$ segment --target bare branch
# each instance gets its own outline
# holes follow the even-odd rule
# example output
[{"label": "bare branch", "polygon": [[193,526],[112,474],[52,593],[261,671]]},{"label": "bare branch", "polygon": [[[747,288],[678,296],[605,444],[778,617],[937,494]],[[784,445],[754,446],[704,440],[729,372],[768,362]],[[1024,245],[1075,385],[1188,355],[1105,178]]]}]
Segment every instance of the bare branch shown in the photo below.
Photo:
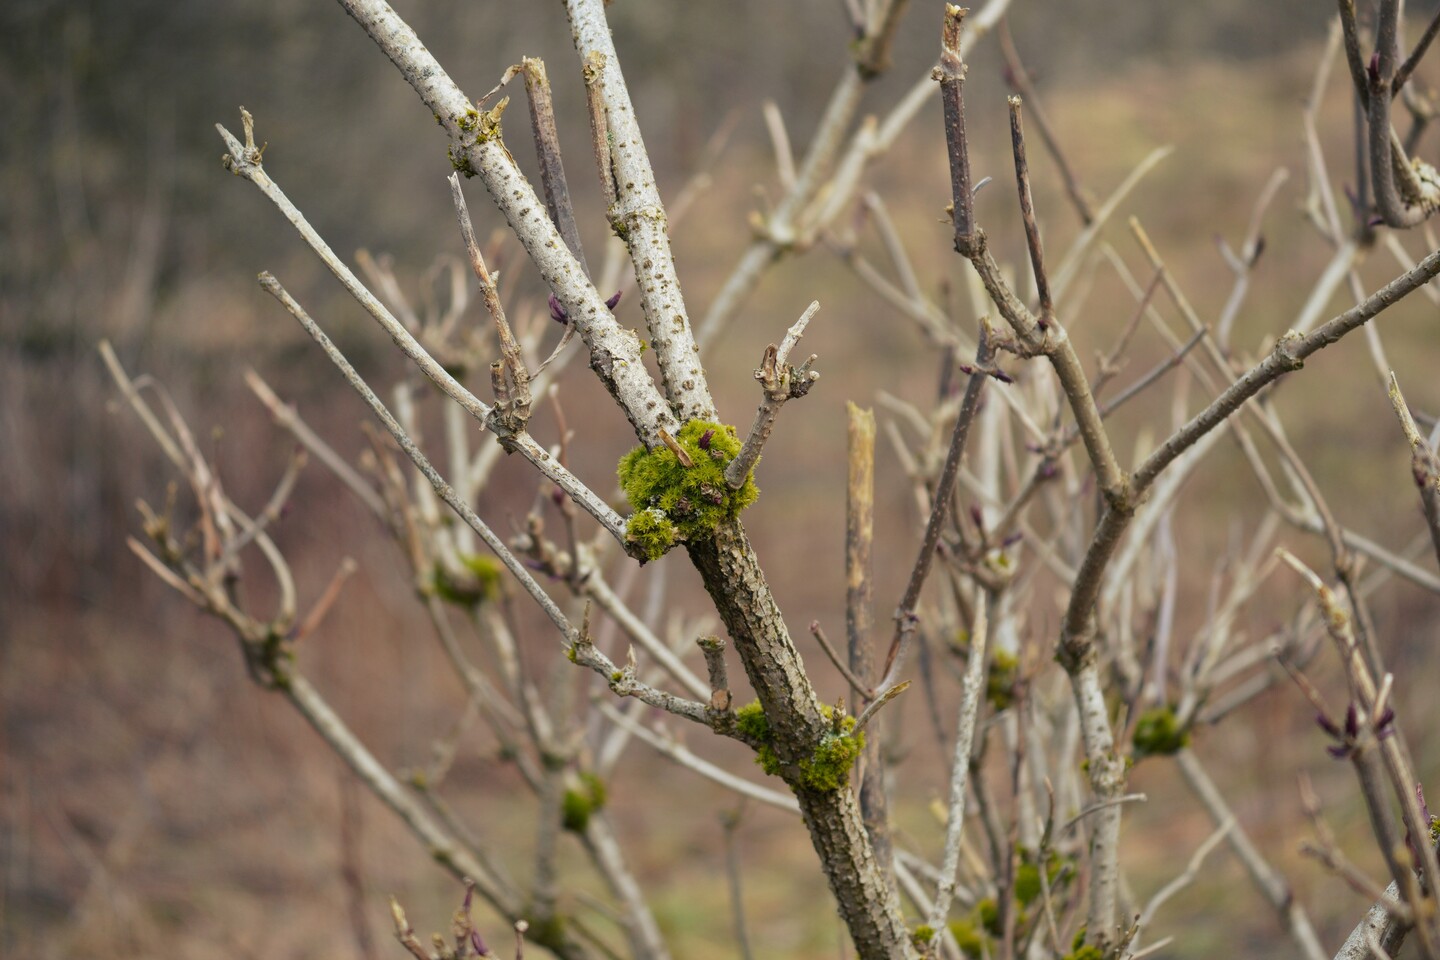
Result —
[{"label": "bare branch", "polygon": [[[229,161],[232,171],[255,184],[282,212],[352,295],[382,327],[413,362],[449,397],[461,405],[476,420],[489,426],[491,409],[460,384],[360,282],[263,170],[251,137],[247,146],[243,146],[227,131],[217,125],[230,150]],[[624,520],[597,495],[566,470],[527,434],[520,433],[510,439],[518,451],[622,543],[626,543]],[[618,327],[601,301],[598,306],[618,333]],[[636,344],[635,369],[643,369]]]},{"label": "bare branch", "polygon": [[1440,561],[1440,460],[1426,438],[1420,434],[1398,385],[1398,381],[1392,371],[1389,378],[1388,394],[1412,453],[1412,471],[1416,484],[1420,489],[1421,499],[1436,556]]},{"label": "bare branch", "polygon": [[965,675],[952,763],[944,849],[940,879],[933,905],[927,916],[927,923],[933,930],[943,928],[954,896],[964,821],[966,792],[977,714],[985,693],[986,644],[988,631],[987,598],[976,604],[970,631],[969,658]]},{"label": "bare branch", "polygon": [[778,349],[771,343],[762,359],[761,367],[755,370],[754,377],[761,384],[763,397],[748,435],[740,451],[727,467],[725,473],[726,482],[735,491],[744,485],[760,456],[760,452],[772,432],[781,407],[787,400],[804,396],[821,375],[810,368],[816,356],[812,355],[798,368],[789,363],[790,353],[803,335],[806,327],[819,308],[819,301],[813,301],[790,328]]},{"label": "bare branch", "polygon": [[573,38],[580,59],[598,76],[590,82],[603,101],[608,129],[609,161],[615,177],[616,199],[607,213],[610,221],[629,248],[639,289],[641,304],[667,399],[680,423],[695,419],[715,421],[716,415],[681,291],[669,238],[666,215],[605,15],[603,0],[566,0]]}]

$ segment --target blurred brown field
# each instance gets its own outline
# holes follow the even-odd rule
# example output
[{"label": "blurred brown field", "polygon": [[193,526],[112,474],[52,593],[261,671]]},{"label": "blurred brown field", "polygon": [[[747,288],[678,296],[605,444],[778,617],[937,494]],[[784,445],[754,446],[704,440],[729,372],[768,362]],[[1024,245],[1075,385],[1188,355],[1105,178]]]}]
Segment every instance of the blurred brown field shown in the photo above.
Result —
[{"label": "blurred brown field", "polygon": [[[402,360],[259,196],[221,170],[215,120],[235,129],[241,102],[255,112],[268,168],[340,252],[387,253],[413,291],[433,261],[460,253],[447,193],[443,137],[391,67],[334,5],[272,1],[233,11],[220,3],[8,4],[0,16],[0,91],[8,113],[0,145],[0,589],[0,953],[7,957],[326,957],[361,954],[345,867],[359,865],[371,956],[396,956],[383,899],[398,894],[421,930],[444,929],[459,891],[281,701],[249,684],[232,637],[156,583],[125,548],[139,498],[159,502],[172,476],[105,376],[94,347],[108,336],[131,372],[154,374],[209,449],[234,500],[259,507],[282,472],[290,446],[241,381],[253,365],[341,452],[358,454],[366,413],[295,325],[251,282],[258,269],[274,271],[378,384],[403,376]],[[1265,220],[1266,249],[1233,341],[1252,355],[1292,323],[1331,252],[1299,212],[1307,188],[1301,118],[1330,11],[1312,4],[1215,4],[1128,15],[1122,2],[1066,6],[1016,0],[1012,28],[1081,181],[1105,196],[1155,147],[1175,148],[1125,203],[1106,234],[1137,276],[1147,273],[1124,220],[1143,222],[1203,319],[1219,314],[1232,280],[1214,238],[1240,242],[1264,180],[1279,166],[1292,174]],[[674,240],[692,314],[702,313],[749,236],[745,213],[778,193],[759,103],[776,99],[799,149],[846,57],[838,4],[697,5],[618,0],[614,30],[668,199],[705,163],[709,134],[733,116],[734,132]],[[824,377],[802,406],[786,410],[757,474],[764,494],[746,523],[796,635],[813,618],[837,630],[843,619],[845,400],[873,406],[881,390],[921,405],[933,398],[941,358],[823,245],[774,269],[706,363],[719,406],[733,422],[749,419],[758,354],[815,297],[823,307],[806,340]],[[404,560],[329,474],[311,464],[276,532],[305,597],[316,597],[343,556],[360,562],[337,610],[299,652],[304,668],[381,759],[395,769],[422,765],[461,711],[464,693],[425,630]],[[1296,773],[1310,771],[1346,850],[1378,876],[1363,810],[1346,769],[1329,761],[1305,700],[1284,684],[1197,740],[1263,851],[1284,868],[1330,944],[1338,944],[1367,904],[1296,849],[1309,832],[1295,792]],[[634,744],[611,786],[611,808],[676,957],[733,957],[720,823],[736,801]],[[1357,338],[1321,355],[1283,386],[1278,406],[1341,521],[1384,543],[1402,543],[1419,528],[1406,447]],[[586,242],[599,251],[605,235],[566,28],[558,4],[396,4],[472,94],[524,53],[548,59]],[[843,957],[847,942],[802,829],[778,811],[749,808],[738,830],[751,937],[761,957]],[[961,283],[943,214],[948,184],[937,102],[931,104],[867,181],[886,201],[928,290]],[[1223,850],[1198,884],[1166,906],[1159,923],[1178,939],[1159,956],[1288,955],[1282,929]],[[1179,637],[1201,624],[1212,566],[1263,504],[1239,456],[1223,444],[1184,493]],[[1393,584],[1378,592],[1374,610],[1422,777],[1438,772],[1436,598]],[[1132,788],[1149,796],[1125,820],[1129,881],[1142,898],[1177,874],[1211,824],[1162,760],[1139,765]],[[967,83],[977,175],[994,175],[976,209],[1001,260],[1023,269],[998,55],[986,40]],[[534,826],[517,776],[480,735],[458,754],[450,795],[491,850],[523,877]],[[581,362],[561,380],[575,471],[602,491],[633,438]],[[902,704],[899,831],[922,850],[937,850],[944,830],[931,810],[948,777],[917,703]],[[1418,294],[1379,321],[1388,354],[1416,409],[1440,410],[1440,310]],[[900,596],[920,524],[901,467],[880,448],[876,619]],[[1060,308],[1087,361],[1109,345],[1134,308],[1130,294],[1101,266],[1080,309]],[[938,5],[914,3],[890,76],[871,93],[866,108],[882,112],[934,59]],[[503,462],[479,509],[501,531],[519,527],[537,486],[526,464]],[[1349,100],[1337,66],[1319,119],[1333,180],[1351,180]],[[1031,148],[1046,247],[1062,251],[1079,230],[1050,163]],[[1117,416],[1121,459],[1141,455],[1174,413],[1158,398]],[[1305,600],[1296,584],[1279,579],[1248,612],[1259,635]],[[517,313],[542,308],[542,287],[511,248],[504,292]],[[696,617],[708,607],[684,561],[662,560],[676,613]],[[689,745],[734,770],[750,769],[743,749],[693,736]],[[1403,269],[1378,248],[1360,268],[1370,290]],[[823,695],[844,689],[807,637],[800,642]],[[554,656],[553,637],[535,620],[524,642],[536,664]],[[1165,347],[1142,332],[1126,373],[1145,371]],[[469,193],[482,235],[501,224],[475,184]],[[1036,610],[1030,644],[1048,644],[1058,614]],[[1319,543],[1288,530],[1283,542],[1306,557],[1323,557]],[[600,890],[573,849],[566,858],[579,886]],[[534,429],[548,443],[555,420],[542,411]],[[621,303],[621,322],[642,324],[636,305]],[[640,597],[656,571],[647,567],[631,588]],[[1316,682],[1338,682],[1322,655]],[[271,586],[245,584],[262,608]]]}]

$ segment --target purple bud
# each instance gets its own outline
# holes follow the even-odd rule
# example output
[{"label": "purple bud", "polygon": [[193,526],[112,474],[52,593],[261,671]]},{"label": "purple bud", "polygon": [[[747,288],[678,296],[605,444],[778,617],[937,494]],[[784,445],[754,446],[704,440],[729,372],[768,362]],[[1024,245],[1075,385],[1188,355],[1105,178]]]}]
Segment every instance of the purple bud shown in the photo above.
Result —
[{"label": "purple bud", "polygon": [[551,318],[555,321],[563,324],[568,321],[568,314],[565,308],[560,302],[556,296],[552,293],[548,298],[548,302]]},{"label": "purple bud", "polygon": [[551,497],[552,501],[557,507],[562,506],[565,500],[565,494],[563,490],[558,487],[554,487],[551,492]]},{"label": "purple bud", "polygon": [[1331,746],[1326,748],[1329,755],[1335,759],[1344,759],[1350,755],[1351,749],[1349,746],[1342,745],[1340,746]]},{"label": "purple bud", "polygon": [[1267,245],[1266,239],[1263,235],[1257,236],[1254,249],[1249,260],[1249,266],[1254,267],[1265,250]]},{"label": "purple bud", "polygon": [[715,431],[712,429],[708,429],[702,433],[697,442],[700,448],[704,450],[710,450],[712,441]]},{"label": "purple bud", "polygon": [[1316,715],[1316,723],[1328,734],[1338,740],[1341,736],[1341,731],[1325,714],[1321,713]]},{"label": "purple bud", "polygon": [[1367,66],[1367,72],[1372,84],[1378,84],[1379,80],[1379,51],[1377,50],[1372,56]]},{"label": "purple bud", "polygon": [[478,955],[483,957],[489,955],[488,948],[478,932],[472,929],[470,936],[471,945]]},{"label": "purple bud", "polygon": [[969,512],[972,520],[976,527],[983,530],[984,526],[983,515],[981,509],[976,505],[971,505]]},{"label": "purple bud", "polygon": [[1377,739],[1383,739],[1393,734],[1395,730],[1394,723],[1395,717],[1395,713],[1393,709],[1387,707],[1380,717],[1375,725]]},{"label": "purple bud", "polygon": [[1023,534],[1019,532],[1015,532],[1005,538],[1002,542],[1002,547],[1007,548],[1023,540]]},{"label": "purple bud", "polygon": [[623,293],[623,291],[618,291],[605,301],[607,308],[613,311],[620,301]]},{"label": "purple bud", "polygon": [[1344,729],[1347,738],[1353,738],[1357,736],[1359,731],[1358,724],[1358,712],[1355,704],[1352,702],[1347,708]]},{"label": "purple bud", "polygon": [[1015,383],[1014,378],[1007,374],[997,368],[993,371],[992,376],[997,380],[1003,383],[1011,384]]}]

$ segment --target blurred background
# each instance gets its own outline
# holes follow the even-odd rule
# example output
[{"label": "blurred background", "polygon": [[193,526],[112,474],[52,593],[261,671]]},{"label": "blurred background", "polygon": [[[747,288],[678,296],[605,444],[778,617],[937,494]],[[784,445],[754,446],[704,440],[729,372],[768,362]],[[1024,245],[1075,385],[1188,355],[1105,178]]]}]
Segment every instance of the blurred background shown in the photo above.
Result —
[{"label": "blurred background", "polygon": [[[129,371],[158,377],[208,449],[235,501],[258,510],[282,472],[291,447],[241,381],[253,365],[341,452],[358,453],[367,412],[296,326],[253,281],[272,270],[377,384],[402,376],[402,359],[256,191],[221,168],[217,120],[238,132],[240,104],[255,114],[267,169],[341,255],[383,253],[413,290],[434,261],[461,253],[446,185],[446,145],[427,110],[336,3],[9,0],[0,10],[0,706],[0,955],[239,957],[395,956],[383,898],[400,894],[421,932],[445,926],[457,889],[284,704],[249,683],[232,636],[166,590],[126,550],[138,498],[159,502],[172,473],[104,374],[95,345],[109,337]],[[1233,341],[1245,353],[1291,325],[1331,252],[1298,211],[1306,189],[1301,116],[1332,10],[1298,0],[1177,4],[1013,2],[1010,27],[1081,181],[1104,197],[1156,146],[1176,148],[1121,209],[1143,221],[1203,318],[1215,318],[1231,286],[1215,237],[1239,246],[1261,186],[1278,166],[1293,173],[1266,219],[1266,252]],[[760,105],[774,99],[800,152],[849,56],[843,3],[615,1],[609,16],[663,192],[671,198],[705,162],[712,133],[733,129],[674,242],[692,316],[701,315],[749,238],[746,214],[779,194]],[[757,358],[813,297],[823,306],[805,342],[825,376],[803,406],[787,409],[757,476],[764,494],[746,522],[795,633],[816,617],[837,636],[843,623],[844,401],[873,405],[879,390],[928,405],[940,359],[922,337],[822,246],[771,271],[706,363],[724,418],[749,423]],[[294,565],[302,598],[314,599],[345,555],[361,562],[338,609],[300,651],[302,666],[387,765],[422,765],[465,697],[424,631],[402,556],[324,470],[311,465],[275,535]],[[1300,695],[1283,686],[1196,743],[1224,774],[1237,810],[1337,946],[1366,904],[1295,849],[1306,833],[1294,773],[1309,768],[1345,845],[1364,867],[1377,868],[1348,771],[1328,762]],[[677,957],[731,957],[719,819],[735,802],[636,745],[612,787],[612,808]],[[1414,530],[1418,508],[1399,431],[1357,339],[1320,356],[1281,398],[1293,438],[1346,524],[1388,543]],[[395,3],[465,90],[479,96],[521,55],[547,60],[582,231],[595,252],[608,234],[589,156],[581,86],[561,5],[499,0]],[[841,957],[845,940],[803,832],[783,815],[752,809],[739,828],[752,937],[761,956]],[[943,220],[949,190],[937,100],[866,180],[888,203],[928,291],[961,276]],[[1288,954],[1288,941],[1224,851],[1201,882],[1161,914],[1171,956]],[[1422,775],[1437,773],[1435,667],[1436,598],[1397,585],[1376,596],[1377,619]],[[1186,491],[1181,625],[1199,624],[1214,558],[1261,505],[1257,486],[1225,449]],[[1023,242],[1014,213],[1001,62],[992,37],[976,49],[966,89],[978,175],[996,175],[977,211],[1001,258],[1022,264]],[[1151,796],[1126,822],[1132,883],[1149,892],[1177,873],[1210,824],[1164,764],[1144,764],[1134,786]],[[456,804],[521,874],[529,820],[517,779],[482,742],[456,758]],[[581,362],[562,378],[576,472],[607,494],[615,461],[634,440]],[[901,594],[918,524],[903,473],[882,443],[878,473],[877,620]],[[1383,318],[1383,335],[1412,406],[1440,408],[1436,305],[1417,295]],[[889,74],[868,91],[865,110],[883,114],[934,62],[941,4],[912,0]],[[902,769],[902,818],[924,849],[938,850],[939,828],[927,812],[948,772],[919,745]],[[1134,305],[1117,281],[1100,276],[1081,316],[1066,317],[1086,359],[1110,343]],[[536,489],[525,463],[503,463],[480,509],[499,530],[517,528]],[[1337,67],[1319,120],[1334,181],[1351,181],[1348,82]],[[1037,142],[1030,154],[1047,247],[1062,250],[1079,227]],[[694,616],[707,610],[692,571],[667,558],[673,607]],[[1169,414],[1152,408],[1118,419],[1123,457],[1145,452],[1147,428]],[[505,278],[507,301],[541,304],[539,279],[516,262]],[[472,180],[469,201],[482,236],[502,223]],[[1372,290],[1402,269],[1379,252],[1360,268]],[[804,638],[822,693],[844,689]],[[1144,276],[1120,215],[1110,238]],[[512,152],[533,170],[527,139],[512,131]],[[1144,342],[1131,369],[1143,370],[1162,348]],[[742,771],[744,752],[704,748]],[[618,308],[626,326],[643,323],[633,301]],[[534,428],[549,443],[555,422],[542,412]],[[1298,532],[1286,544],[1322,557]],[[357,923],[379,938],[367,951]],[[1285,612],[1304,598],[1277,594]]]}]

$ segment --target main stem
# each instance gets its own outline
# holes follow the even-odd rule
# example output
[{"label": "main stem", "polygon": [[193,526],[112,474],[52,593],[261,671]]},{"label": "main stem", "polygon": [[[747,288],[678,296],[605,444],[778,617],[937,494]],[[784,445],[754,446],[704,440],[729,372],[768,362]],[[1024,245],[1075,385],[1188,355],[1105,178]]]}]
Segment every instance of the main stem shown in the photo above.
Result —
[{"label": "main stem", "polygon": [[[785,769],[791,769],[811,754],[828,728],[799,653],[793,644],[755,554],[738,521],[722,527],[714,539],[689,545],[688,551],[730,635],[770,725],[775,750]],[[866,960],[919,957],[907,931],[897,895],[872,849],[854,793],[848,786],[832,791],[817,791],[787,777],[841,914],[851,934],[858,956]]]}]

